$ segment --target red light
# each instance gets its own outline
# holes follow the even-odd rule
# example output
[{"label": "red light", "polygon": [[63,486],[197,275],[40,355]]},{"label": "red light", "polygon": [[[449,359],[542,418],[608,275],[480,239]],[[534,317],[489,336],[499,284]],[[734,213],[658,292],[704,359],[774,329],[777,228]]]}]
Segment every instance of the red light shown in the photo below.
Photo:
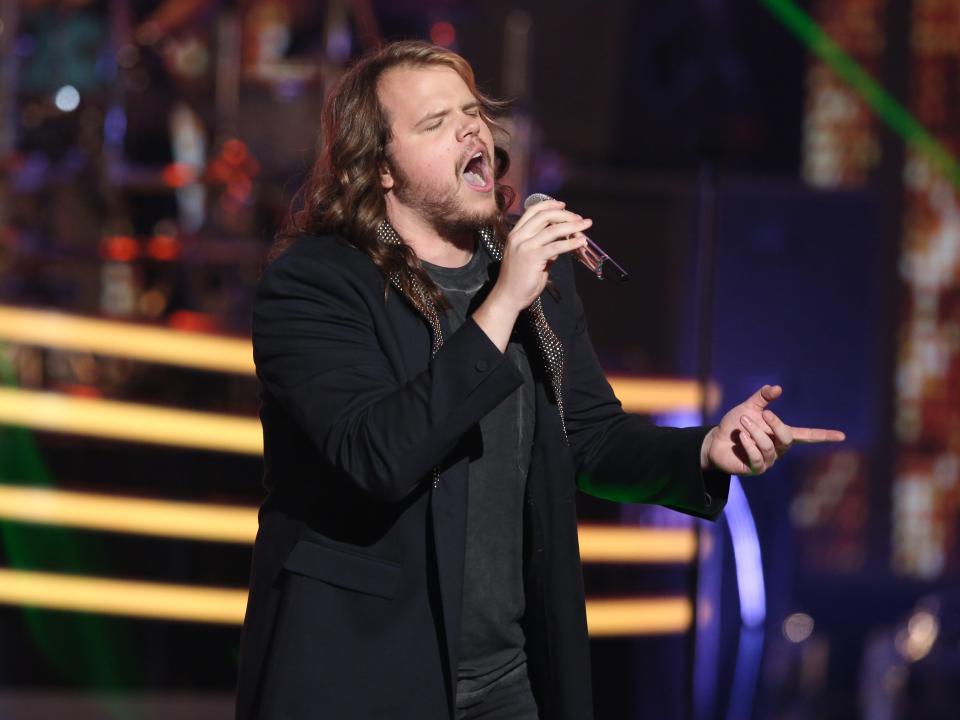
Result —
[{"label": "red light", "polygon": [[89,398],[98,398],[103,397],[103,392],[97,388],[92,386],[77,384],[64,384],[59,387],[63,393],[70,396]]},{"label": "red light", "polygon": [[186,186],[196,180],[196,171],[192,166],[185,163],[172,163],[164,167],[162,174],[163,182],[169,187],[177,188]]},{"label": "red light", "polygon": [[248,156],[247,146],[241,141],[237,139],[230,139],[225,142],[222,149],[222,156],[230,164],[238,165],[244,162]]},{"label": "red light", "polygon": [[174,260],[179,256],[181,248],[179,240],[176,237],[167,235],[157,235],[149,239],[147,246],[147,252],[154,259],[162,261],[170,261]]},{"label": "red light", "polygon": [[127,262],[131,261],[137,257],[139,253],[139,246],[137,242],[132,236],[113,236],[105,238],[101,246],[101,253],[105,259],[120,262]]},{"label": "red light", "polygon": [[456,42],[456,32],[454,27],[451,23],[444,21],[433,23],[429,33],[431,41],[435,44],[444,47],[450,47]]},{"label": "red light", "polygon": [[168,318],[168,326],[172,328],[190,332],[216,332],[217,328],[216,321],[212,316],[205,313],[184,310],[180,310],[171,314]]},{"label": "red light", "polygon": [[231,174],[231,168],[222,159],[216,158],[207,167],[207,178],[212,182],[217,182],[224,183],[228,181]]},{"label": "red light", "polygon": [[247,177],[238,177],[230,182],[227,188],[227,192],[232,199],[240,202],[244,202],[250,197],[252,190],[252,183]]}]

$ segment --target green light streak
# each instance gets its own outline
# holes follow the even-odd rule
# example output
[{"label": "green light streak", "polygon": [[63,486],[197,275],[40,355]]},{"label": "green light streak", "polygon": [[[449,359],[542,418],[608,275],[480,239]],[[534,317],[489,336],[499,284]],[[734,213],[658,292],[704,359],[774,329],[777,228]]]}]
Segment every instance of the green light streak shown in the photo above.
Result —
[{"label": "green light streak", "polygon": [[956,188],[960,188],[960,165],[948,149],[941,143],[901,104],[891,95],[861,66],[823,31],[821,27],[792,0],[758,0],[770,11],[796,36],[843,80],[851,86],[877,115],[912,147],[924,156],[952,182]]},{"label": "green light streak", "polygon": [[[102,618],[89,615],[46,611],[24,606],[22,610],[25,624],[36,647],[68,687],[74,686],[101,691],[114,691],[129,684],[139,665],[133,639],[122,627],[107,624]],[[106,556],[101,542],[66,529],[36,527],[2,521],[0,525],[0,553],[8,566],[16,568],[51,568],[82,573],[96,568],[91,559]],[[30,431],[23,428],[0,426],[0,479],[33,486],[53,486],[52,480]],[[16,375],[9,356],[8,346],[0,344],[0,385],[16,386]],[[127,720],[129,716],[106,703],[104,710],[113,720]]]}]

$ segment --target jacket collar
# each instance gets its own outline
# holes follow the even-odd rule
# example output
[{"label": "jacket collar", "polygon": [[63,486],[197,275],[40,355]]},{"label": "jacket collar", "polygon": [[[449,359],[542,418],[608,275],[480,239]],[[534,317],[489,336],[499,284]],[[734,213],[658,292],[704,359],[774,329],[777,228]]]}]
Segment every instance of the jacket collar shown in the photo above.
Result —
[{"label": "jacket collar", "polygon": [[[539,296],[522,314],[531,327],[559,414],[565,437],[563,393],[562,383],[564,366],[564,347],[549,324],[543,311],[542,300]],[[394,270],[387,279],[425,319],[431,330],[432,345],[431,354],[435,355],[444,341],[439,316],[422,282],[415,276],[409,276],[411,293],[404,293],[401,281],[401,270]],[[497,238],[492,226],[478,229],[478,240],[495,261],[501,262],[503,257],[504,241]],[[383,220],[377,230],[378,239],[385,244],[398,245],[404,242],[388,220]]]}]

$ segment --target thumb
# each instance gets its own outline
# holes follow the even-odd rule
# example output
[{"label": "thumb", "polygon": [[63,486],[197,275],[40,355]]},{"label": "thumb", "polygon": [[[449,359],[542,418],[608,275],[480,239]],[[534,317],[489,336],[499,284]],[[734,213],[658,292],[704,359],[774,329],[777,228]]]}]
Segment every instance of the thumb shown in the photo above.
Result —
[{"label": "thumb", "polygon": [[781,396],[783,391],[781,386],[777,385],[764,385],[759,389],[749,398],[748,403],[752,404],[762,410],[771,402]]}]

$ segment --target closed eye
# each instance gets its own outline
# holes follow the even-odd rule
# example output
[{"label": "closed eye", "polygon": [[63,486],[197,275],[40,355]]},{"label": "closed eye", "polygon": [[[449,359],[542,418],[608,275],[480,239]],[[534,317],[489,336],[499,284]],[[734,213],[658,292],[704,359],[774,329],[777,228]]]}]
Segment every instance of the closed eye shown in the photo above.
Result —
[{"label": "closed eye", "polygon": [[[433,118],[428,117],[420,122],[431,121],[429,125],[423,125],[423,131],[430,131],[438,129],[443,124],[444,118],[448,116],[448,111],[442,111]],[[482,117],[482,110],[479,103],[474,102],[464,106],[460,109],[463,113],[471,117]]]}]

